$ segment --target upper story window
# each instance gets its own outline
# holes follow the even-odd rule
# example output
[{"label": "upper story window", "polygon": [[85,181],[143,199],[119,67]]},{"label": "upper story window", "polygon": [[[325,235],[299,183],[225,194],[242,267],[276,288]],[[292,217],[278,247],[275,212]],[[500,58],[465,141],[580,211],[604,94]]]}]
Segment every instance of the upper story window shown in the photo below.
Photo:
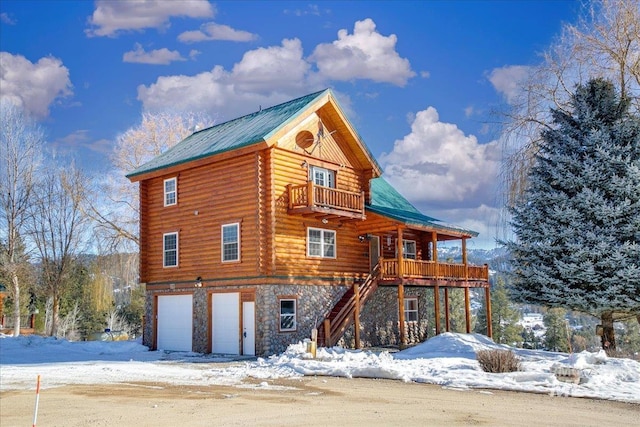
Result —
[{"label": "upper story window", "polygon": [[222,226],[222,262],[239,261],[240,259],[240,242],[239,223],[233,223],[231,224],[226,224]]},{"label": "upper story window", "polygon": [[332,230],[312,228],[308,228],[307,245],[307,253],[309,257],[336,258],[336,232]]},{"label": "upper story window", "polygon": [[178,235],[177,231],[172,233],[167,233],[163,235],[163,267],[174,267],[178,266]]},{"label": "upper story window", "polygon": [[404,317],[406,322],[418,321],[418,299],[411,297],[404,299]]},{"label": "upper story window", "polygon": [[296,299],[283,298],[279,300],[279,331],[294,331],[297,329],[296,312]]},{"label": "upper story window", "polygon": [[403,257],[406,259],[416,259],[416,241],[410,240],[403,240]]},{"label": "upper story window", "polygon": [[171,206],[177,204],[177,178],[174,177],[164,180],[164,206]]},{"label": "upper story window", "polygon": [[335,180],[335,173],[334,171],[316,166],[311,166],[310,172],[313,183],[319,186],[334,188],[336,187]]}]

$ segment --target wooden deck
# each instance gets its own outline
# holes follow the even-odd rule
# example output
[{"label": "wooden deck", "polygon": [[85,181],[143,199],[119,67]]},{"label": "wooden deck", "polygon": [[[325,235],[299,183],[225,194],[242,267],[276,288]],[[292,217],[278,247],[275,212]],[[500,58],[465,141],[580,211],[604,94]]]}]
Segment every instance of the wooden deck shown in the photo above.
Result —
[{"label": "wooden deck", "polygon": [[421,280],[425,286],[430,282],[451,282],[450,286],[455,287],[456,285],[465,286],[469,286],[474,283],[481,287],[489,284],[489,273],[488,265],[481,266],[418,260],[408,259],[403,259],[401,263],[396,259],[388,259],[380,258],[380,284],[393,284],[403,281],[409,281],[419,285]]},{"label": "wooden deck", "polygon": [[302,185],[287,185],[289,205],[288,209],[291,214],[313,215],[318,214],[322,214],[346,217],[356,219],[365,219],[365,197],[364,192],[354,192],[319,186],[310,181],[306,184]]}]

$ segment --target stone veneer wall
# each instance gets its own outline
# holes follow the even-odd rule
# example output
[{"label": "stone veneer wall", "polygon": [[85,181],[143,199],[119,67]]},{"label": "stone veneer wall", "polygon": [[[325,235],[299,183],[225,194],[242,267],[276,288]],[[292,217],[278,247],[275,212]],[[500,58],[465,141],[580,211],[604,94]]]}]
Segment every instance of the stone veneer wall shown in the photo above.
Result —
[{"label": "stone veneer wall", "polygon": [[[398,325],[398,287],[379,287],[360,313],[360,341],[362,347],[395,346],[400,346],[400,337]],[[405,329],[408,345],[418,344],[428,338],[428,331],[429,307],[427,296],[431,290],[427,288],[415,288],[405,287],[404,297],[418,297],[418,321],[405,322]],[[355,347],[354,332],[354,327],[350,326],[339,344],[351,348]]]},{"label": "stone veneer wall", "polygon": [[[324,285],[320,286],[308,285],[299,286],[295,285],[266,285],[257,287],[256,298],[256,354],[261,355],[277,354],[284,351],[289,345],[311,337],[311,331],[315,325],[320,323],[333,306],[347,290],[347,286]],[[295,296],[297,300],[297,330],[290,332],[279,332],[279,311],[278,296]]]},{"label": "stone veneer wall", "polygon": [[[246,289],[255,289],[256,293],[255,309],[256,325],[256,355],[262,356],[283,352],[289,345],[311,337],[311,330],[316,324],[321,322],[323,318],[347,290],[348,286],[328,285],[317,286],[313,285],[259,285],[251,286],[215,287],[216,291],[239,292]],[[207,288],[199,288],[183,292],[187,294],[193,294],[193,351],[203,353],[207,352],[209,319]],[[278,297],[296,297],[297,303],[297,331],[283,332],[278,331],[279,319]],[[145,321],[143,336],[143,344],[152,348],[153,328],[153,302],[156,295],[170,294],[174,295],[181,293],[174,290],[146,292]]]}]

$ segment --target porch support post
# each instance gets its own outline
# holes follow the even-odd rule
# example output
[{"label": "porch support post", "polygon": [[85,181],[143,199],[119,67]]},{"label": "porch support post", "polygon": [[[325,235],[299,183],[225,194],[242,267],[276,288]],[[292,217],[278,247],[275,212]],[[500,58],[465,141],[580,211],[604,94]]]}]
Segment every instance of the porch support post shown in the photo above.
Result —
[{"label": "porch support post", "polygon": [[446,332],[450,332],[450,316],[449,309],[450,311],[449,304],[449,288],[445,286],[444,291],[444,299],[445,321],[445,326]]},{"label": "porch support post", "polygon": [[470,292],[469,287],[464,287],[465,309],[466,330],[466,334],[471,332],[471,315],[470,296]]},{"label": "porch support post", "polygon": [[398,275],[401,280],[404,275],[404,270],[403,261],[404,257],[403,252],[403,230],[401,226],[398,226],[397,231],[397,246],[398,268]]},{"label": "porch support post", "polygon": [[485,304],[486,308],[487,330],[487,336],[492,339],[492,326],[491,307],[490,292],[490,288],[488,284],[485,288]]},{"label": "porch support post", "polygon": [[398,309],[399,327],[401,348],[404,348],[407,344],[405,329],[404,303],[404,286],[401,282],[398,286]]},{"label": "porch support post", "polygon": [[463,236],[462,241],[462,260],[464,267],[464,279],[468,281],[468,270],[467,249],[466,242],[467,238]]},{"label": "porch support post", "polygon": [[353,285],[355,299],[354,322],[354,330],[355,348],[360,350],[360,324],[359,320],[360,314],[360,299],[359,286],[356,282]]},{"label": "porch support post", "polygon": [[435,266],[436,280],[439,276],[438,256],[437,249],[437,232],[433,231],[431,232],[432,252],[432,259],[434,262]]},{"label": "porch support post", "polygon": [[434,301],[435,323],[435,330],[436,335],[440,335],[440,311],[439,290],[439,286],[435,284],[434,289]]}]

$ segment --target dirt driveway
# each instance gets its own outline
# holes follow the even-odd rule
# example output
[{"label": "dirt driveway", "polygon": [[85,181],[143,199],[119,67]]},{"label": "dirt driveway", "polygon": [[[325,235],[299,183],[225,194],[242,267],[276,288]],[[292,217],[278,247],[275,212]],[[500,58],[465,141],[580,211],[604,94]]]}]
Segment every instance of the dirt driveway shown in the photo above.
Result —
[{"label": "dirt driveway", "polygon": [[[607,426],[636,425],[640,417],[640,405],[607,401],[523,393],[482,390],[453,390],[431,385],[386,380],[307,377],[300,379],[291,379],[247,384],[246,388],[219,386],[177,386],[157,383],[77,386],[41,390],[37,426],[158,426],[346,426],[373,425],[446,426],[471,425],[502,426]],[[31,425],[33,419],[35,391],[7,391],[0,394],[0,426],[5,427]]]}]

